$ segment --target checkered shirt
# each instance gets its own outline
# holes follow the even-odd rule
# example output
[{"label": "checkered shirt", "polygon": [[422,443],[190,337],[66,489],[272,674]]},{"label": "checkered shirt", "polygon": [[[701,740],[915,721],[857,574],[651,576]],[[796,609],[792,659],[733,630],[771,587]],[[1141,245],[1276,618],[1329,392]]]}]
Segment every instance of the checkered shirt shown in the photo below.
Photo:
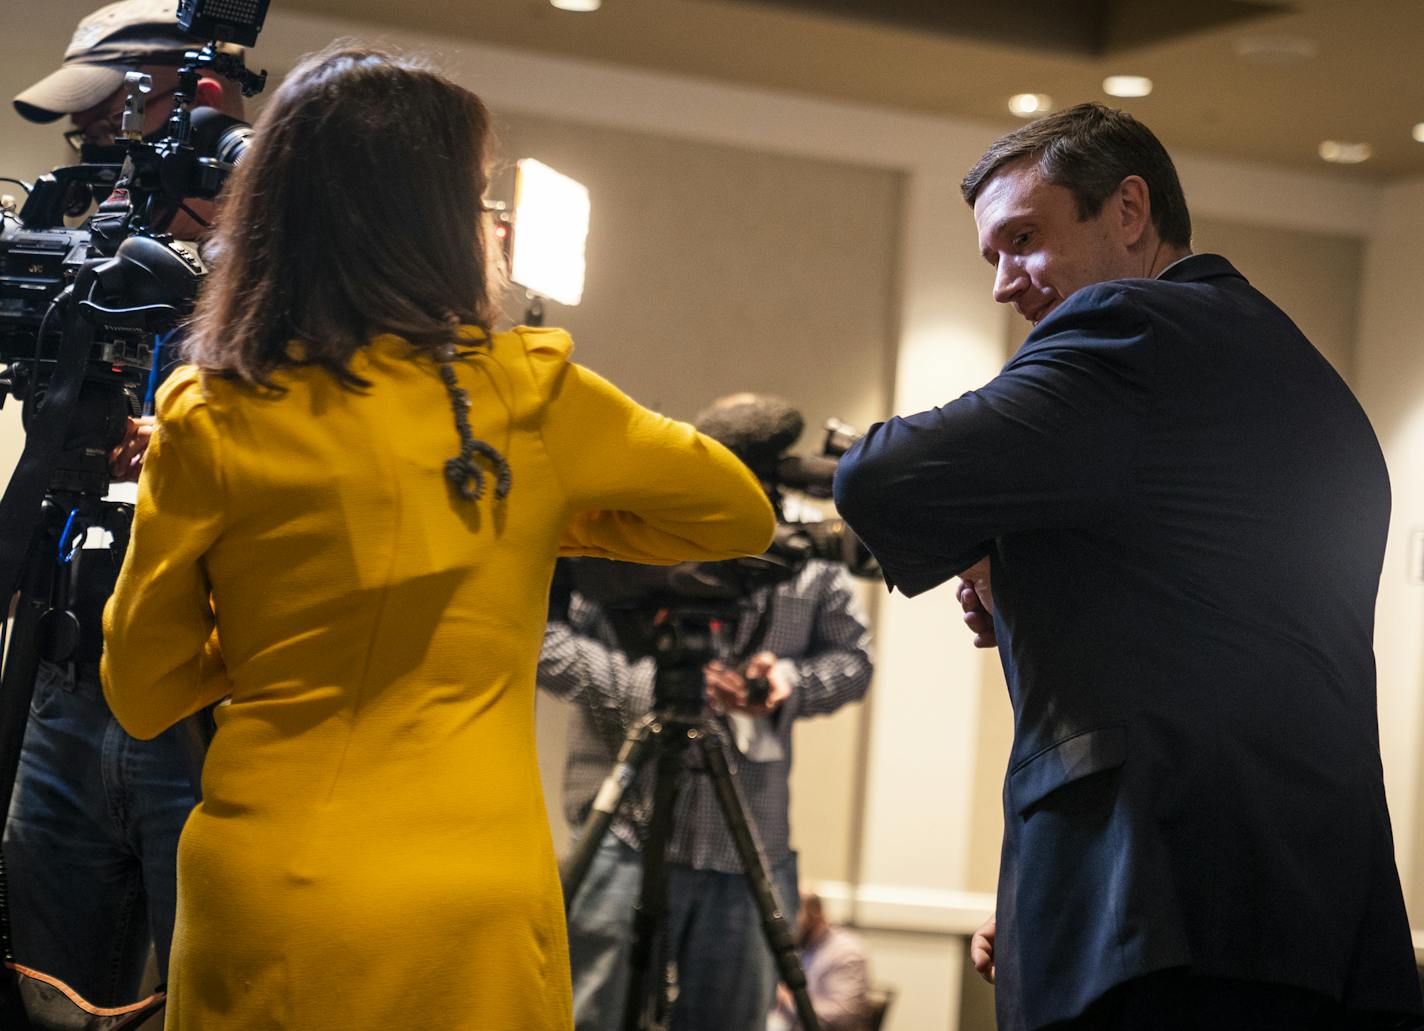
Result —
[{"label": "checkered shirt", "polygon": [[[707,721],[718,733],[770,865],[776,866],[789,856],[789,775],[792,758],[792,728],[797,718],[829,713],[864,696],[872,675],[867,624],[848,575],[840,565],[813,559],[791,581],[755,591],[722,660],[742,659],[759,617],[770,604],[771,617],[759,649],[774,652],[793,687],[789,698],[768,718],[781,745],[783,757],[756,763],[738,754],[724,720]],[[573,826],[582,824],[630,726],[651,709],[655,668],[652,658],[631,660],[620,650],[610,621],[597,605],[574,593],[567,620],[548,624],[538,670],[539,687],[577,706],[564,773],[565,816]],[[695,868],[739,874],[742,868],[710,779],[696,750],[688,750],[683,784],[677,799],[668,860]],[[627,793],[612,828],[630,847],[641,848],[651,810],[652,763],[647,764]]]}]

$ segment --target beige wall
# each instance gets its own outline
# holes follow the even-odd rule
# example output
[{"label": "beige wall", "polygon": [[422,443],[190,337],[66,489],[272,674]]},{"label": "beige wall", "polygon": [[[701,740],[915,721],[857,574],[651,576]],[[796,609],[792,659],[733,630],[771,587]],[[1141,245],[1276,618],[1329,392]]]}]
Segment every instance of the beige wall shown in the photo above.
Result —
[{"label": "beige wall", "polygon": [[1401,870],[1414,927],[1424,926],[1424,822],[1415,817],[1424,795],[1424,764],[1421,760],[1421,689],[1424,685],[1424,527],[1424,353],[1424,332],[1419,307],[1420,271],[1424,266],[1424,179],[1387,187],[1368,251],[1357,366],[1357,389],[1386,454],[1393,494],[1393,510],[1376,615],[1376,643],[1382,747],[1386,757],[1409,756],[1403,774],[1387,781]]}]

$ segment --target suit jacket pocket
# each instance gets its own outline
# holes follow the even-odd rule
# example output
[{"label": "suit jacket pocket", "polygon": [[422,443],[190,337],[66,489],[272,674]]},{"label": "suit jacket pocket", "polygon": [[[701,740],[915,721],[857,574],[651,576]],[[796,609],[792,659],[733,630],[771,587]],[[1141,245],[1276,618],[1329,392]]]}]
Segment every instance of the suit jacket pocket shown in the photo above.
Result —
[{"label": "suit jacket pocket", "polygon": [[1126,742],[1126,728],[1124,724],[1110,724],[1077,734],[1040,751],[1014,767],[1009,776],[1009,794],[1015,811],[1021,815],[1028,809],[1059,788],[1091,775],[1120,767],[1125,762]]}]

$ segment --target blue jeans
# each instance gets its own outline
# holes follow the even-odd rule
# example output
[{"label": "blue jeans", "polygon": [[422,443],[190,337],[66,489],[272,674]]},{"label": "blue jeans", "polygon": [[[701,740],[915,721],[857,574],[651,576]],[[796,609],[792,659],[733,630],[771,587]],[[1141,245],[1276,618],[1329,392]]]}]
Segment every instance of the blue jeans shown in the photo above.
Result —
[{"label": "blue jeans", "polygon": [[[764,1031],[779,976],[765,941],[754,900],[744,876],[669,864],[665,940],[673,947],[678,970],[678,996],[671,1015],[671,1031]],[[642,881],[641,855],[610,832],[602,841],[568,919],[576,1031],[622,1031],[628,986],[633,915]],[[774,868],[773,880],[787,920],[793,922],[799,900],[795,855]]]},{"label": "blue jeans", "polygon": [[177,838],[196,800],[190,777],[192,762],[178,726],[150,741],[133,740],[115,722],[102,696],[95,665],[79,665],[76,677],[68,666],[40,664],[4,840],[4,854],[16,961],[64,980],[92,1003],[111,1006],[138,999],[151,938],[161,974],[166,971],[175,915]]}]

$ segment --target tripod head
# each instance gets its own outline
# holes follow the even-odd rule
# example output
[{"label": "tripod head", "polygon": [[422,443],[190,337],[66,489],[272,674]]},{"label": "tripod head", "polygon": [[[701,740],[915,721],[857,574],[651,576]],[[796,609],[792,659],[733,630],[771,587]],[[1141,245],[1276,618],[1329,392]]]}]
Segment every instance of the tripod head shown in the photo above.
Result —
[{"label": "tripod head", "polygon": [[689,606],[665,610],[650,629],[649,651],[656,663],[652,710],[668,720],[695,721],[701,717],[704,707],[704,667],[720,653],[721,640],[727,626],[736,626],[739,608],[726,609]]},{"label": "tripod head", "polygon": [[[807,555],[797,542],[788,537],[785,548],[775,545],[765,555],[717,562],[689,562],[663,568],[601,559],[565,560],[567,576],[556,576],[555,592],[575,590],[607,611],[623,652],[634,659],[652,656],[656,661],[653,710],[670,718],[696,720],[704,710],[703,670],[707,663],[729,652],[727,635],[735,635],[744,617],[758,614],[751,597],[759,589],[787,581],[804,566]],[[764,702],[770,687],[762,677],[747,682],[749,701]],[[557,610],[561,603],[556,599],[550,608]]]}]

